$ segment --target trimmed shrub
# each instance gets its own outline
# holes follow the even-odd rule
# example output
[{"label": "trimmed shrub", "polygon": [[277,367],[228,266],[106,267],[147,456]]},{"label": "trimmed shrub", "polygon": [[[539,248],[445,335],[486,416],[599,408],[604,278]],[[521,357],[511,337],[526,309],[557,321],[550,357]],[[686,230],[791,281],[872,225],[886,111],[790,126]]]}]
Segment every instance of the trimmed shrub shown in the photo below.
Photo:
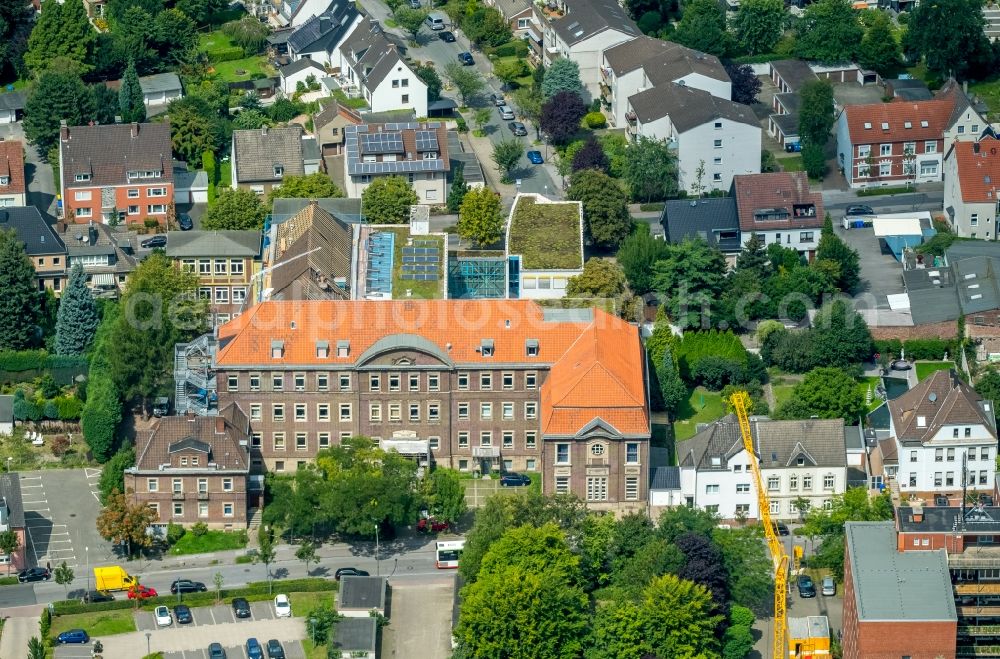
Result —
[{"label": "trimmed shrub", "polygon": [[245,56],[243,49],[239,47],[229,47],[227,48],[221,48],[208,52],[207,55],[209,62],[214,63],[221,63],[243,59]]},{"label": "trimmed shrub", "polygon": [[903,346],[902,342],[898,339],[892,338],[894,339],[882,340],[875,340],[874,343],[875,351],[885,356],[898,357]]},{"label": "trimmed shrub", "polygon": [[498,58],[509,57],[527,57],[529,53],[529,46],[521,39],[516,39],[496,47],[487,53]]},{"label": "trimmed shrub", "polygon": [[59,355],[51,354],[41,348],[40,350],[11,351],[0,351],[0,371],[9,371],[13,372],[33,370],[43,371],[58,368],[80,368],[85,369],[87,365],[86,357],[75,355]]},{"label": "trimmed shrub", "polygon": [[584,116],[584,121],[585,125],[592,130],[605,128],[607,125],[607,120],[603,113],[595,111],[596,112],[590,112]]},{"label": "trimmed shrub", "polygon": [[706,357],[719,357],[736,362],[742,367],[747,363],[747,351],[737,336],[731,331],[721,332],[713,329],[709,331],[687,332],[679,339],[673,339],[673,351],[682,379],[689,383],[693,382],[693,372],[699,360]]},{"label": "trimmed shrub", "polygon": [[953,359],[956,355],[956,347],[954,341],[937,338],[938,339],[912,339],[903,342],[902,346],[905,351],[906,358],[912,360],[942,360],[946,353]]},{"label": "trimmed shrub", "polygon": [[735,383],[742,378],[743,366],[738,362],[723,357],[713,356],[706,356],[698,360],[692,372],[692,377],[695,383],[703,386],[712,391],[722,390],[726,385]]}]

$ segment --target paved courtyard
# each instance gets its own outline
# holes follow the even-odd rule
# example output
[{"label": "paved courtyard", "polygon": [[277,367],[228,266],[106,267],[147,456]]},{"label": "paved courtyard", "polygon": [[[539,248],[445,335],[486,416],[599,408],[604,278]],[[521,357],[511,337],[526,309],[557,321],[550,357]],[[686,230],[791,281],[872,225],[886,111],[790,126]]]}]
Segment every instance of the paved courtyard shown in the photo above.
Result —
[{"label": "paved courtyard", "polygon": [[862,282],[861,293],[873,296],[878,309],[888,309],[887,295],[903,293],[902,267],[882,241],[875,237],[873,227],[845,230],[835,224],[841,219],[834,216],[835,231],[849,246],[858,251],[860,259],[860,271]]},{"label": "paved courtyard", "polygon": [[390,624],[382,629],[381,658],[386,659],[439,659],[451,655],[451,635],[454,600],[455,576],[450,575],[431,581],[422,579],[419,583],[401,580],[391,580],[391,609],[388,616]]}]

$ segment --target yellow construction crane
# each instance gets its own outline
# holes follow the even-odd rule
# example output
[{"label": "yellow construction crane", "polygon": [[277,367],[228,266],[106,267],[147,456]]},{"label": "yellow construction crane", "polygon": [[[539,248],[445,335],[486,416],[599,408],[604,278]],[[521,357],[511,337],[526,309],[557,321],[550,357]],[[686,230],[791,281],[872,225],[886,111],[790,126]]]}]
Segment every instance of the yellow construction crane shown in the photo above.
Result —
[{"label": "yellow construction crane", "polygon": [[764,531],[773,564],[775,585],[774,594],[773,659],[787,659],[788,655],[786,636],[787,632],[787,580],[789,559],[777,534],[776,529],[771,519],[769,498],[763,480],[753,441],[747,410],[750,401],[747,392],[739,391],[732,395],[730,400],[737,416],[744,445],[754,477],[761,520],[764,526]]}]

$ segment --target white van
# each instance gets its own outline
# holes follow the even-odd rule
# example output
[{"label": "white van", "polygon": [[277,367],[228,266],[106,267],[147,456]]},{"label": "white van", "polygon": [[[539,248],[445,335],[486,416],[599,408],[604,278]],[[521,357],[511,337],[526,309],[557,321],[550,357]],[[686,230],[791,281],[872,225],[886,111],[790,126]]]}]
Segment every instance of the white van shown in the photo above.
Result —
[{"label": "white van", "polygon": [[439,12],[431,12],[427,17],[425,21],[432,31],[437,31],[443,30],[446,26],[446,16]]}]

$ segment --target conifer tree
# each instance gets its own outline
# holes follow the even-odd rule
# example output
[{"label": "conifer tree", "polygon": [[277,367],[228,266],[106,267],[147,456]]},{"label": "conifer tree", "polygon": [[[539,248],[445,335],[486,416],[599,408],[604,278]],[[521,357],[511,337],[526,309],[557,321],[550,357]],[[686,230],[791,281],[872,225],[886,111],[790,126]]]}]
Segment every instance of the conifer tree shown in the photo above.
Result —
[{"label": "conifer tree", "polygon": [[85,283],[86,277],[81,264],[76,264],[71,270],[68,284],[61,298],[57,317],[55,345],[56,353],[62,355],[78,355],[83,353],[92,340],[99,321],[96,305]]},{"label": "conifer tree", "polygon": [[15,231],[0,231],[0,291],[4,291],[0,298],[0,350],[21,350],[32,347],[35,343],[38,335],[38,317],[41,304],[35,281],[35,271]]},{"label": "conifer tree", "polygon": [[146,111],[143,94],[135,66],[134,61],[130,59],[122,78],[119,90],[119,106],[122,119],[126,123],[146,121]]}]

